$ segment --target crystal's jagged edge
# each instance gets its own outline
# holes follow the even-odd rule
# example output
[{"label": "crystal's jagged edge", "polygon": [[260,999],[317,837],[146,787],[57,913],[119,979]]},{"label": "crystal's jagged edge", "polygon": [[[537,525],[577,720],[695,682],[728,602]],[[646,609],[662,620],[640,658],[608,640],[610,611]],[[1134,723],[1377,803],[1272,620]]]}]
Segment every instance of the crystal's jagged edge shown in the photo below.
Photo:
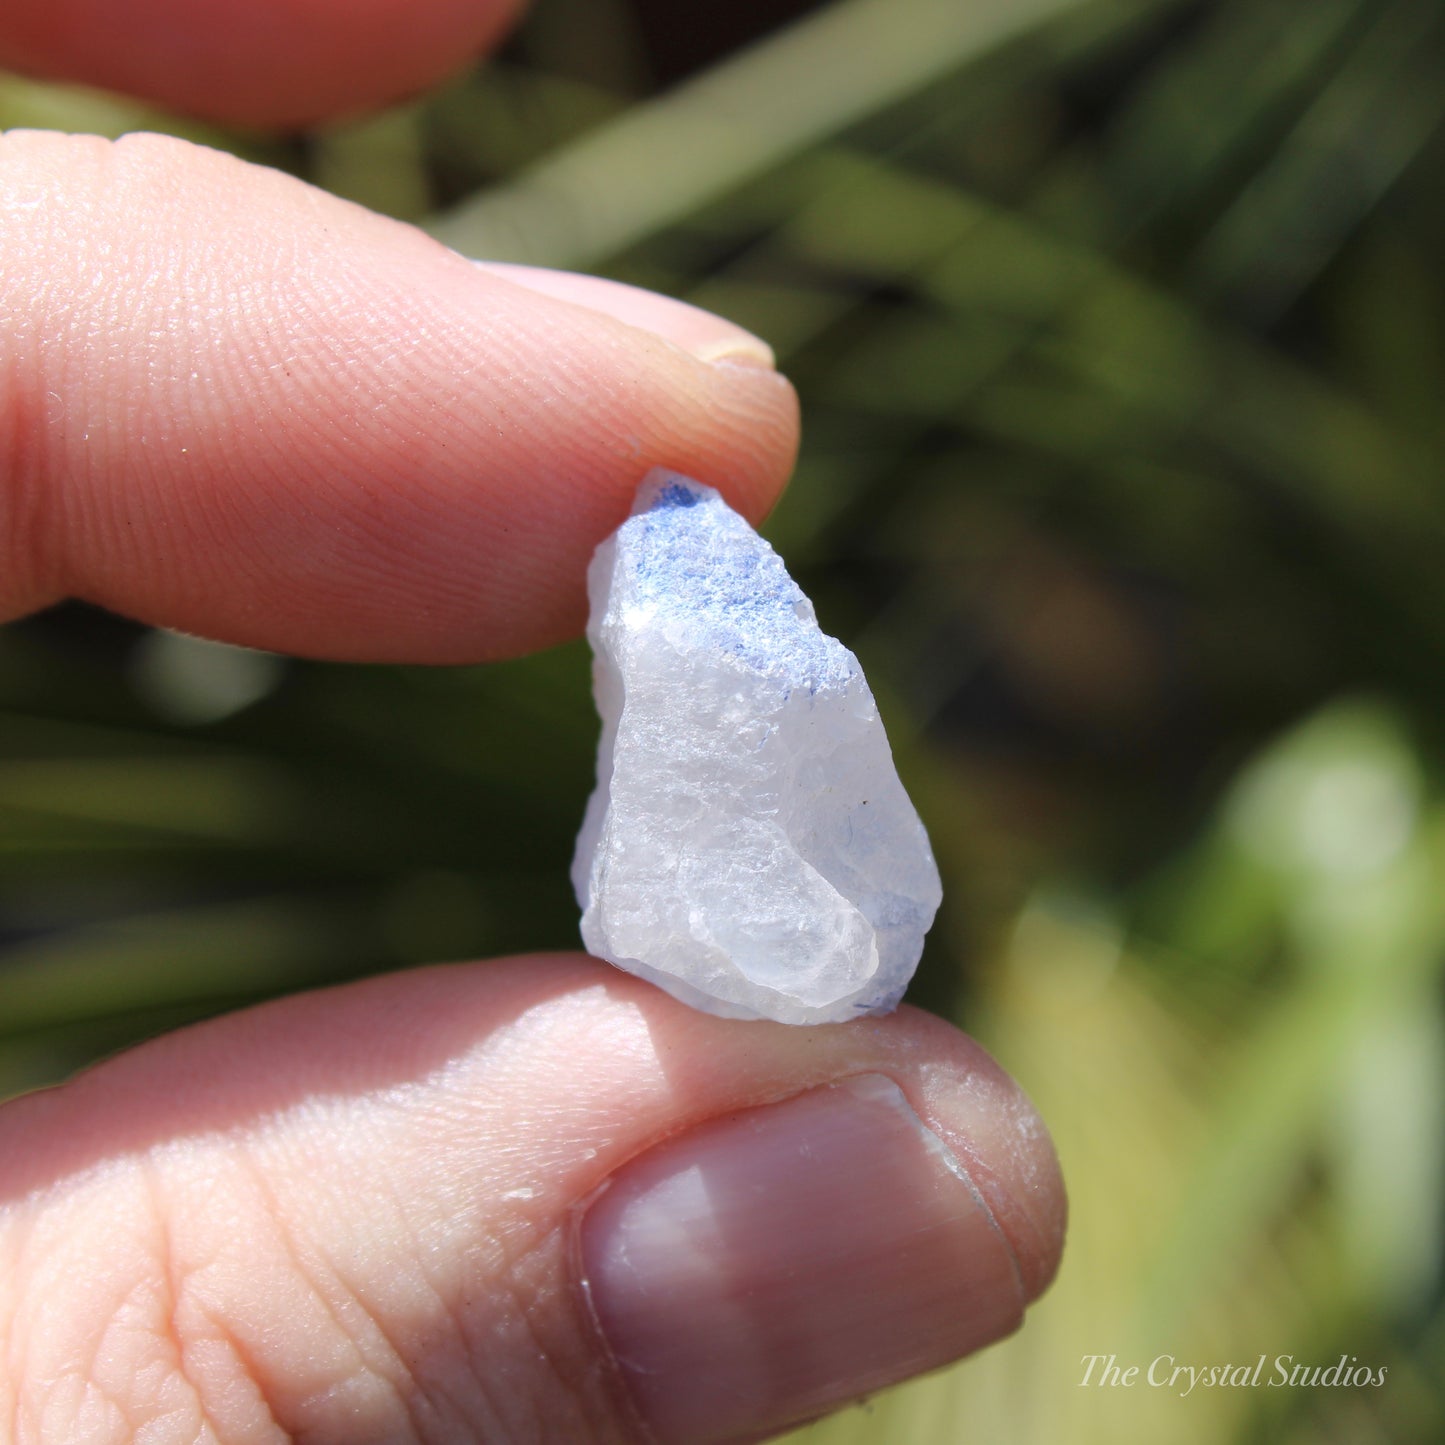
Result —
[{"label": "crystal's jagged edge", "polygon": [[873,697],[853,654],[819,629],[813,609],[772,548],[713,489],[676,473],[654,471],[642,482],[630,518],[596,550],[588,575],[594,691],[602,721],[597,782],[579,835],[572,873],[588,951],[651,981],[688,1004],[716,1015],[802,1024],[836,1022],[894,1009],[911,977],[942,894],[926,833],[899,781]]}]

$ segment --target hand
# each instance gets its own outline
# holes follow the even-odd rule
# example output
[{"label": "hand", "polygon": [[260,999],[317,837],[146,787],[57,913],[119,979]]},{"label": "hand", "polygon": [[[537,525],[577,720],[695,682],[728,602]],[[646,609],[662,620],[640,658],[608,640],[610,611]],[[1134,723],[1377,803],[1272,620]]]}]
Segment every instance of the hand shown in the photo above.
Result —
[{"label": "hand", "polygon": [[[973,1042],[919,1011],[818,1030],[717,1021],[580,954],[423,970],[280,1001],[155,1041],[0,1111],[0,1412],[21,1441],[714,1441],[756,1437],[973,1350],[1013,1329],[1057,1267],[1064,1200],[1048,1138],[1025,1098]],[[755,337],[682,304],[587,278],[471,264],[412,231],[268,172],[169,139],[0,138],[0,611],[11,617],[69,595],[218,639],[326,658],[461,663],[525,652],[578,631],[589,552],[625,513],[637,478],[656,463],[704,477],[756,521],[778,496],[796,447],[796,402]],[[341,27],[321,0],[228,7],[68,0],[0,18],[0,59],[131,87],[226,118],[275,122],[381,100],[431,80],[497,29],[510,4],[374,0]],[[282,16],[298,27],[286,70],[245,62],[244,46]]]}]

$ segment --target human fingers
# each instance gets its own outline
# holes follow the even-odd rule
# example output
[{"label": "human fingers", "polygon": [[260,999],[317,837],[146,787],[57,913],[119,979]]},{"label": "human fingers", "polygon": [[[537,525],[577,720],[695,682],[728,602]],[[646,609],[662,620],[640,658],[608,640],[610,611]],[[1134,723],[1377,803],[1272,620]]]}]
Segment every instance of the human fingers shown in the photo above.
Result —
[{"label": "human fingers", "polygon": [[759,341],[719,318],[608,282],[479,268],[421,234],[265,169],[168,138],[135,135],[120,141],[15,132],[0,139],[0,618],[73,595],[151,622],[246,645],[336,659],[462,663],[538,648],[579,631],[585,611],[585,566],[593,548],[625,515],[638,480],[655,464],[699,475],[755,521],[772,505],[791,468],[797,437],[796,399]]},{"label": "human fingers", "polygon": [[635,1441],[688,1445],[760,1436],[978,1348],[1010,1331],[1056,1269],[1065,1207],[1052,1149],[1028,1101],[977,1045],[918,1011],[814,1029],[714,1020],[590,959],[564,954],[412,972],[277,1002],[163,1038],[0,1112],[0,1359],[12,1362],[0,1404],[27,1441],[153,1441]]},{"label": "human fingers", "polygon": [[741,364],[751,363],[770,368],[774,365],[774,355],[765,342],[708,312],[665,296],[603,278],[512,263],[478,262],[479,267],[491,274],[549,296],[600,311],[641,329],[657,331],[701,359],[719,359]]},{"label": "human fingers", "polygon": [[12,0],[0,10],[0,66],[49,78],[79,81],[141,96],[182,111],[218,121],[266,127],[291,128],[400,100],[435,83],[496,43],[523,8],[523,0],[248,0],[243,4],[190,0]]}]

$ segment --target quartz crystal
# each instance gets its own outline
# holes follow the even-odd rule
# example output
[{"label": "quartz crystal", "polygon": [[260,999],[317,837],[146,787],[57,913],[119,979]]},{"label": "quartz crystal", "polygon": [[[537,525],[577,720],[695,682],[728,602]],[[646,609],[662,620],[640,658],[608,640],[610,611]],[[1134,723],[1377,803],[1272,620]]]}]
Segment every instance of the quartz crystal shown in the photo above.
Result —
[{"label": "quartz crystal", "polygon": [[767,542],[711,488],[673,473],[652,472],[641,486],[632,514],[597,550],[588,572],[595,695],[602,722],[597,781],[579,837],[572,873],[587,949],[710,1014],[805,1024],[841,1021],[894,1009],[914,970],[942,894],[926,833],[898,779],[873,696],[852,653],[819,629],[813,608]]}]

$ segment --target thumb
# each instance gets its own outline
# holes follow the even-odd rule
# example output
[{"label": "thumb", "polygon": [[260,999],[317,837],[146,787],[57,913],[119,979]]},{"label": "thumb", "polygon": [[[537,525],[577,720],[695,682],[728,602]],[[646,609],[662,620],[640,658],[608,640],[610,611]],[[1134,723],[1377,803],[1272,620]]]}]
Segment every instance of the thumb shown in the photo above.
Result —
[{"label": "thumb", "polygon": [[63,1088],[19,1100],[0,1113],[0,1356],[15,1372],[0,1382],[0,1415],[33,1441],[621,1441],[701,1442],[756,1438],[975,1349],[1012,1330],[1056,1268],[1064,1205],[1051,1147],[1028,1102],[978,1047],[940,1021],[907,1009],[890,1018],[808,1030],[711,1019],[586,958],[557,956],[427,970],[289,999],[175,1034],[108,1062]]}]

